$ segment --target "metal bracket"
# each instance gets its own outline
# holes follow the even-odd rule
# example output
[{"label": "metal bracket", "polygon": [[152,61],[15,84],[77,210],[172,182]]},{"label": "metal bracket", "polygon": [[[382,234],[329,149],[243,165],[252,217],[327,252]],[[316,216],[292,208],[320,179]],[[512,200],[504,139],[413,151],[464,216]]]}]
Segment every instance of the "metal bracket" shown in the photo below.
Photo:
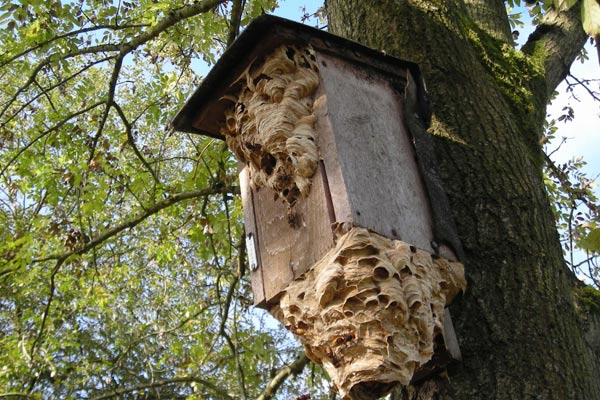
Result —
[{"label": "metal bracket", "polygon": [[253,233],[246,234],[246,247],[249,266],[251,271],[255,271],[258,269],[258,265],[256,247]]}]

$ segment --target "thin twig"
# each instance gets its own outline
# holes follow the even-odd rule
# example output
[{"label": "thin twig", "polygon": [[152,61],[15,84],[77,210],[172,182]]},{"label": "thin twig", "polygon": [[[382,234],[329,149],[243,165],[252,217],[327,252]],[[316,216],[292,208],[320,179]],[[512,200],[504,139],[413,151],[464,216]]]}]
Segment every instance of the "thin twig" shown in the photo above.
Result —
[{"label": "thin twig", "polygon": [[117,31],[118,30],[133,29],[137,29],[146,27],[151,26],[148,24],[133,24],[129,25],[118,26],[104,25],[97,25],[93,27],[84,28],[53,37],[21,52],[0,63],[0,67],[2,67],[21,57],[25,56],[29,53],[47,45],[57,40],[63,39],[72,36],[104,29]]},{"label": "thin twig", "polygon": [[304,354],[296,360],[290,364],[282,368],[267,384],[265,388],[257,400],[268,400],[274,397],[276,393],[279,388],[285,381],[288,377],[293,375],[297,375],[302,372],[304,368],[308,363],[308,357]]},{"label": "thin twig", "polygon": [[21,112],[41,96],[46,93],[66,83],[72,79],[78,76],[90,68],[96,65],[108,61],[116,56],[109,56],[104,58],[91,62],[85,66],[77,72],[64,79],[49,87],[43,92],[38,94],[25,103],[8,118],[1,123],[0,127],[4,127]]},{"label": "thin twig", "polygon": [[49,91],[44,89],[39,83],[36,78],[35,80],[34,78],[34,83],[40,90],[40,94],[35,97],[39,98],[41,96],[45,96],[50,106],[55,113],[57,111],[55,106],[50,96],[49,95]]},{"label": "thin twig", "polygon": [[167,16],[146,31],[133,38],[130,42],[122,44],[104,44],[82,48],[64,54],[59,52],[53,53],[44,59],[33,69],[26,82],[5,104],[3,108],[0,112],[0,118],[15,100],[28,88],[41,70],[47,65],[53,62],[67,59],[82,55],[107,52],[118,52],[121,59],[141,45],[155,38],[165,31],[170,27],[183,20],[208,11],[226,0],[206,0],[193,3],[176,10],[171,11]]},{"label": "thin twig", "polygon": [[554,176],[558,179],[561,185],[566,188],[569,195],[573,196],[572,201],[579,200],[583,202],[589,209],[594,211],[597,210],[597,206],[591,202],[584,196],[573,193],[572,185],[565,173],[559,169],[556,165],[550,158],[547,154],[543,153],[546,163],[549,168]]},{"label": "thin twig", "polygon": [[563,137],[560,143],[555,149],[550,152],[546,154],[549,160],[550,159],[551,161],[550,157],[558,151],[559,151],[561,147],[565,144],[568,139],[567,137]]},{"label": "thin twig", "polygon": [[125,126],[128,142],[135,154],[142,163],[151,174],[157,184],[160,184],[158,177],[153,169],[146,159],[145,159],[135,143],[135,141],[132,132],[132,127],[120,106],[115,102],[113,102],[113,106],[119,115],[122,121]]},{"label": "thin twig", "polygon": [[6,103],[0,112],[0,117],[2,117],[8,109],[16,100],[20,94],[27,90],[29,86],[33,83],[40,71],[45,67],[56,61],[65,60],[82,55],[106,52],[113,52],[121,50],[120,46],[112,44],[104,44],[75,50],[65,54],[58,52],[52,54],[43,60],[33,69],[24,85],[20,87]]},{"label": "thin twig", "polygon": [[239,194],[239,187],[235,186],[220,186],[218,187],[210,187],[205,189],[174,194],[150,207],[148,207],[141,213],[131,219],[120,224],[108,230],[86,243],[81,247],[67,252],[54,254],[41,258],[32,260],[35,263],[44,262],[52,260],[66,259],[73,255],[78,255],[83,254],[99,245],[123,231],[134,227],[149,217],[170,206],[179,202],[191,199],[226,193],[232,193]]},{"label": "thin twig", "polygon": [[111,109],[113,107],[116,88],[122,65],[125,54],[120,53],[115,60],[115,63],[109,84],[105,110],[103,114],[96,133],[93,138],[90,148],[90,155],[88,161],[88,166],[94,158],[97,144],[102,134]]},{"label": "thin twig", "polygon": [[101,105],[105,104],[105,102],[101,101],[74,113],[70,115],[52,127],[42,132],[28,144],[21,148],[19,150],[2,168],[0,175],[3,175],[10,166],[19,156],[32,146],[38,141],[61,127],[72,119],[88,112]]},{"label": "thin twig", "polygon": [[582,266],[582,265],[590,262],[595,259],[599,257],[598,255],[592,255],[586,259],[574,265],[573,264],[573,268],[578,268]]},{"label": "thin twig", "polygon": [[50,291],[43,315],[42,320],[38,334],[31,347],[30,353],[34,358],[35,350],[41,345],[46,323],[54,297],[55,289],[55,279],[61,267],[66,261],[70,257],[75,254],[83,254],[91,249],[95,249],[98,245],[102,243],[126,229],[134,227],[152,215],[165,208],[181,201],[216,194],[239,192],[239,188],[235,187],[227,188],[210,188],[198,191],[179,193],[168,198],[158,203],[153,207],[129,221],[127,221],[107,231],[103,234],[85,244],[85,245],[78,249],[36,260],[32,262],[42,262],[56,259],[56,263],[52,270],[50,277]]},{"label": "thin twig", "polygon": [[239,384],[241,391],[241,398],[244,400],[248,400],[248,395],[246,389],[245,380],[245,376],[239,358],[239,352],[237,351],[237,347],[233,342],[230,336],[224,331],[220,333],[222,337],[223,336],[227,342],[229,347],[232,352],[234,357],[234,361],[236,369],[236,373],[238,377]]},{"label": "thin twig", "polygon": [[[589,88],[587,84],[589,81],[585,80],[583,81],[576,77],[570,73],[569,72],[568,76],[576,81],[578,85],[582,86],[594,100],[599,101],[600,101],[600,97],[599,97],[597,92],[595,92]],[[568,83],[568,78],[567,81],[569,87],[575,86],[575,84]]]},{"label": "thin twig", "polygon": [[205,312],[210,309],[207,305],[206,307],[202,308],[197,312],[180,321],[177,325],[169,329],[163,330],[156,330],[139,337],[128,344],[127,348],[114,358],[114,363],[118,365],[121,361],[131,350],[134,346],[144,341],[149,338],[156,336],[169,334],[178,330],[185,326],[188,322],[196,318],[201,314]]},{"label": "thin twig", "polygon": [[[225,327],[231,305],[233,300],[233,296],[238,284],[245,273],[245,261],[244,252],[242,251],[238,260],[238,269],[229,287],[226,297],[224,306],[221,317],[221,323],[219,329],[219,334],[225,338],[233,354],[236,368],[236,371],[241,389],[242,399],[246,400],[248,396],[245,385],[245,376],[239,360],[239,354],[236,346],[233,342],[231,338],[227,333]],[[245,236],[242,235],[238,244],[238,249],[242,248]]]},{"label": "thin twig", "polygon": [[56,287],[55,282],[56,275],[60,269],[60,268],[66,259],[58,259],[56,263],[51,272],[50,279],[50,287],[48,299],[44,310],[43,315],[38,334],[33,342],[31,346],[30,354],[32,359],[36,358],[35,357],[35,351],[37,347],[41,345],[47,319],[49,315],[51,305],[54,298],[55,290]]},{"label": "thin twig", "polygon": [[180,377],[160,380],[149,383],[115,390],[115,391],[90,399],[93,400],[104,400],[121,396],[128,393],[165,386],[181,383],[200,383],[216,393],[221,398],[234,400],[225,390],[224,390],[217,385],[205,379],[195,376],[189,376],[185,377]]},{"label": "thin twig", "polygon": [[198,1],[178,9],[170,11],[165,18],[164,18],[145,32],[132,39],[132,41],[122,47],[131,51],[141,45],[153,39],[170,27],[174,25],[180,21],[209,11],[225,1],[226,0],[206,0],[202,1]]},{"label": "thin twig", "polygon": [[0,393],[0,398],[8,398],[27,399],[36,399],[38,398],[28,393],[16,392],[9,392],[7,393]]}]

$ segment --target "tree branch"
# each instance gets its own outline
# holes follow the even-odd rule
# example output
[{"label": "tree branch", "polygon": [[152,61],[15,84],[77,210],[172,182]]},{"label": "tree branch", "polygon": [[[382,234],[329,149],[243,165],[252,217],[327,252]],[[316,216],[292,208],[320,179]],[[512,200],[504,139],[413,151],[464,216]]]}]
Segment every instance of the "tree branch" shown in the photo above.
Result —
[{"label": "tree branch", "polygon": [[114,102],[114,98],[115,90],[124,57],[130,52],[134,50],[141,45],[155,38],[170,27],[182,20],[209,11],[225,0],[206,0],[201,2],[196,2],[192,4],[170,12],[168,16],[144,33],[134,38],[128,43],[119,46],[119,55],[116,60],[109,86],[107,106],[100,123],[92,144],[88,163],[93,160],[97,143],[102,133],[104,126]]},{"label": "tree branch", "polygon": [[163,200],[148,208],[130,220],[124,222],[106,231],[77,249],[63,253],[50,255],[46,257],[33,260],[34,263],[43,262],[53,260],[68,259],[70,256],[83,254],[123,231],[127,229],[135,227],[149,217],[170,206],[179,202],[191,199],[203,197],[216,194],[231,193],[239,194],[239,187],[235,186],[223,187],[210,187],[205,189],[179,193],[173,195]]},{"label": "tree branch", "polygon": [[230,285],[226,296],[224,308],[223,308],[219,330],[219,334],[225,338],[233,354],[235,362],[236,370],[241,390],[242,398],[244,400],[248,398],[245,385],[245,378],[243,370],[239,361],[239,353],[236,346],[231,339],[231,337],[226,332],[225,327],[231,305],[233,300],[233,296],[239,282],[243,277],[245,272],[244,255],[243,251],[245,242],[245,235],[241,235],[240,242],[237,247],[240,251],[240,257],[238,260],[238,268],[233,280]]},{"label": "tree branch", "polygon": [[233,400],[233,398],[225,391],[211,382],[195,376],[189,376],[187,377],[181,377],[161,380],[149,383],[116,390],[107,394],[92,398],[91,400],[103,400],[121,396],[127,393],[165,386],[180,383],[199,383],[205,386],[219,395],[219,398],[229,399]]},{"label": "tree branch", "polygon": [[503,2],[495,0],[465,0],[466,10],[477,26],[489,35],[506,43],[512,43],[513,41],[506,8]]},{"label": "tree branch", "polygon": [[552,9],[547,12],[536,29],[530,36],[522,49],[524,53],[542,61],[544,66],[546,81],[546,95],[548,99],[558,85],[567,75],[573,62],[585,43],[587,36],[583,30],[580,17],[580,1],[576,5],[567,10],[560,10]]},{"label": "tree branch", "polygon": [[579,193],[574,190],[572,185],[567,174],[559,169],[556,165],[547,154],[543,153],[546,164],[554,176],[559,180],[560,184],[564,187],[564,191],[568,194],[571,199],[573,203],[573,208],[577,207],[576,206],[574,201],[579,200],[590,210],[596,212],[598,207],[593,203],[585,196]]},{"label": "tree branch", "polygon": [[136,37],[129,43],[122,47],[124,51],[128,52],[153,39],[170,27],[182,20],[189,18],[196,15],[204,13],[214,8],[226,0],[205,0],[203,1],[199,1],[170,12],[168,15],[151,28],[142,34]]},{"label": "tree branch", "polygon": [[272,398],[276,393],[279,388],[285,381],[289,376],[293,375],[297,375],[302,372],[304,368],[308,363],[308,357],[304,354],[296,360],[290,364],[282,368],[267,384],[265,388],[257,400],[268,400]]},{"label": "tree branch", "polygon": [[52,111],[56,112],[57,111],[53,101],[49,94],[49,91],[44,89],[37,80],[35,78],[33,83],[37,86],[40,91],[39,95],[35,97],[40,98],[38,97],[44,96],[52,110]]},{"label": "tree branch", "polygon": [[233,2],[229,27],[227,43],[227,48],[231,45],[238,35],[243,11],[245,4],[245,0],[234,0]]},{"label": "tree branch", "polygon": [[135,339],[127,345],[126,349],[120,352],[114,359],[114,363],[117,364],[121,363],[122,358],[126,356],[132,349],[133,347],[149,338],[156,336],[169,334],[178,330],[185,326],[188,322],[196,318],[201,314],[209,310],[209,306],[207,306],[202,308],[197,312],[189,316],[182,320],[173,327],[169,329],[163,330],[157,330],[153,331]]},{"label": "tree branch", "polygon": [[170,27],[183,20],[208,11],[226,0],[205,0],[190,4],[179,9],[171,11],[166,17],[145,32],[133,38],[130,42],[121,44],[103,44],[79,49],[65,54],[58,52],[52,54],[41,61],[33,70],[29,76],[25,84],[19,88],[15,94],[6,102],[3,108],[0,112],[0,118],[15,100],[31,85],[40,71],[46,66],[53,62],[60,60],[64,60],[78,56],[88,54],[108,52],[118,52],[121,59],[130,52],[134,50],[141,45],[153,39]]},{"label": "tree branch", "polygon": [[595,36],[594,35],[594,40],[597,53],[598,58],[598,62],[600,66],[600,34],[599,34]]},{"label": "tree branch", "polygon": [[17,158],[34,144],[41,139],[59,128],[72,119],[80,115],[84,114],[101,105],[106,103],[102,101],[94,104],[82,110],[76,112],[70,115],[52,127],[41,133],[29,143],[25,146],[19,149],[19,150],[2,168],[0,172],[0,176],[3,175],[10,166]]},{"label": "tree branch", "polygon": [[196,191],[180,193],[174,195],[160,202],[155,205],[131,220],[123,223],[108,231],[87,243],[81,248],[61,254],[54,255],[41,259],[32,262],[40,262],[52,260],[56,260],[56,263],[52,270],[50,277],[50,292],[47,300],[38,334],[36,338],[32,344],[30,353],[32,358],[35,356],[35,349],[41,345],[46,323],[54,296],[55,290],[55,279],[61,267],[68,258],[75,254],[82,254],[94,248],[100,244],[124,230],[135,226],[150,216],[167,207],[181,201],[194,198],[207,196],[213,194],[221,194],[226,193],[239,192],[239,188],[235,187],[223,187],[219,188],[212,188]]},{"label": "tree branch", "polygon": [[35,351],[38,346],[41,345],[47,319],[49,315],[50,309],[54,296],[56,287],[55,282],[56,275],[60,269],[65,259],[58,259],[52,271],[50,277],[50,289],[48,299],[44,311],[38,334],[31,347],[30,355],[33,360],[35,357]]},{"label": "tree branch", "polygon": [[[594,91],[590,89],[588,85],[590,81],[599,81],[596,79],[591,80],[587,80],[585,79],[581,80],[575,76],[570,73],[569,72],[566,82],[569,88],[573,88],[573,87],[578,85],[582,86],[595,101],[599,101],[600,103],[600,97],[599,93]],[[575,80],[577,84],[574,84],[570,83],[568,79],[569,77]],[[580,100],[573,94],[572,94],[575,99]]]},{"label": "tree branch", "polygon": [[32,104],[36,100],[43,95],[64,84],[75,78],[87,70],[96,65],[108,61],[116,56],[109,56],[107,57],[92,61],[80,69],[80,70],[64,79],[52,85],[45,89],[40,93],[33,97],[25,103],[9,117],[0,125],[0,128],[5,126],[28,106]]},{"label": "tree branch", "polygon": [[41,70],[45,67],[53,62],[61,60],[66,60],[81,55],[108,52],[113,52],[121,50],[120,46],[113,44],[104,44],[80,49],[64,54],[57,52],[52,54],[43,60],[33,69],[24,85],[17,89],[17,90],[5,104],[0,113],[0,117],[2,117],[9,107],[14,103],[21,93],[23,93],[34,81]]},{"label": "tree branch", "polygon": [[112,105],[119,115],[122,121],[125,126],[128,142],[131,147],[138,158],[146,168],[151,174],[157,184],[160,184],[158,177],[153,169],[143,156],[139,150],[135,142],[134,138],[132,134],[132,127],[130,123],[127,119],[123,111],[119,105],[114,101]]},{"label": "tree branch", "polygon": [[109,84],[108,92],[106,102],[106,106],[96,133],[94,137],[91,145],[90,154],[88,161],[88,165],[93,160],[98,141],[102,134],[112,106],[114,105],[114,100],[116,88],[122,65],[125,54],[121,52],[116,58],[115,63]]},{"label": "tree branch", "polygon": [[93,32],[99,30],[113,30],[113,31],[129,29],[137,29],[150,26],[147,24],[132,24],[130,25],[117,26],[115,25],[97,25],[93,27],[84,28],[62,34],[41,42],[36,45],[25,50],[15,55],[0,63],[0,67],[7,65],[15,60],[28,54],[29,53],[47,45],[55,41],[69,37],[89,32]]}]

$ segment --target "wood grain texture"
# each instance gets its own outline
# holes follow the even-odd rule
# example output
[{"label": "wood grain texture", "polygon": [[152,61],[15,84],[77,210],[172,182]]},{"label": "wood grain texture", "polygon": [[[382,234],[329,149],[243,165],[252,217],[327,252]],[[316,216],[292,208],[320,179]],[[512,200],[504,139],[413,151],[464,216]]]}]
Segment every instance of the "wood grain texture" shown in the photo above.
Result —
[{"label": "wood grain texture", "polygon": [[334,136],[328,112],[327,97],[323,89],[323,85],[320,85],[315,95],[316,99],[313,108],[313,112],[317,117],[317,121],[315,127],[318,133],[317,141],[320,154],[325,170],[335,218],[335,222],[353,222],[352,212],[345,186],[343,175],[341,170]]},{"label": "wood grain texture", "polygon": [[270,188],[263,188],[257,191],[253,191],[258,236],[260,240],[258,246],[261,257],[261,267],[266,301],[271,302],[296,278],[306,271],[326,253],[333,245],[333,235],[326,200],[326,192],[319,167],[313,178],[313,185],[308,197],[298,199],[295,209],[299,223],[296,229],[288,223],[288,208],[281,200],[275,200],[275,193]]},{"label": "wood grain texture", "polygon": [[321,78],[321,85],[326,95],[326,110],[318,109],[319,115],[327,115],[332,130],[327,129],[327,123],[319,121],[320,150],[323,156],[338,222],[349,222],[372,230],[390,238],[402,240],[432,253],[431,243],[433,238],[432,219],[428,200],[420,174],[410,136],[404,124],[402,101],[390,83],[383,77],[367,69],[357,67],[322,53],[317,53]]},{"label": "wood grain texture", "polygon": [[[463,248],[469,288],[458,302],[450,307],[463,358],[461,366],[448,371],[453,393],[438,398],[499,400],[532,398],[561,399],[600,399],[600,372],[594,365],[578,324],[578,317],[573,302],[571,276],[566,269],[541,171],[539,138],[543,131],[544,112],[548,92],[553,90],[552,82],[541,82],[535,73],[513,85],[503,86],[483,56],[491,55],[493,65],[502,65],[510,73],[522,71],[522,65],[507,63],[502,52],[493,53],[497,42],[486,40],[482,53],[481,42],[465,40],[473,25],[464,23],[467,13],[464,2],[427,1],[431,7],[424,11],[422,2],[402,0],[384,0],[373,2],[358,0],[328,0],[329,30],[387,53],[417,62],[423,73],[434,118],[429,133],[433,135],[438,172],[449,197],[452,212]],[[570,23],[568,15],[559,24],[540,26],[539,39],[545,37],[558,46],[551,52],[539,41],[532,46],[538,56],[555,58],[565,45],[570,48],[554,60],[566,68],[571,62],[571,50],[576,50],[570,29],[561,23]],[[535,110],[518,105],[524,97],[515,94],[523,89],[532,91]]]}]

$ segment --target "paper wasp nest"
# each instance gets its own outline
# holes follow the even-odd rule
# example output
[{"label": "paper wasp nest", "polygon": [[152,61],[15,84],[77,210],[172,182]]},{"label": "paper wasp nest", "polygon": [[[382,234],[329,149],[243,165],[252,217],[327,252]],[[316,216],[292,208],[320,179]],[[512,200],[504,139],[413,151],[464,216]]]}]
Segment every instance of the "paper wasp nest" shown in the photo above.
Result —
[{"label": "paper wasp nest", "polygon": [[396,383],[408,385],[416,369],[431,359],[435,337],[443,332],[444,307],[466,286],[462,264],[441,259],[432,259],[430,254],[400,241],[388,239],[362,228],[353,228],[338,239],[336,247],[326,254],[312,269],[290,284],[279,302],[271,311],[275,317],[297,336],[304,345],[309,358],[318,364],[322,364],[344,399],[372,399],[385,394]]},{"label": "paper wasp nest", "polygon": [[268,56],[262,65],[258,66],[251,65],[234,85],[242,81],[241,93],[236,97],[226,96],[236,104],[226,114],[226,121],[221,133],[226,137],[227,143],[240,160],[248,164],[252,183],[258,189],[265,186],[271,188],[291,209],[300,196],[307,196],[310,190],[311,178],[316,170],[318,162],[318,153],[314,128],[316,118],[313,114],[313,95],[319,84],[319,80],[314,53],[311,48],[298,48],[291,46],[281,46]]}]

